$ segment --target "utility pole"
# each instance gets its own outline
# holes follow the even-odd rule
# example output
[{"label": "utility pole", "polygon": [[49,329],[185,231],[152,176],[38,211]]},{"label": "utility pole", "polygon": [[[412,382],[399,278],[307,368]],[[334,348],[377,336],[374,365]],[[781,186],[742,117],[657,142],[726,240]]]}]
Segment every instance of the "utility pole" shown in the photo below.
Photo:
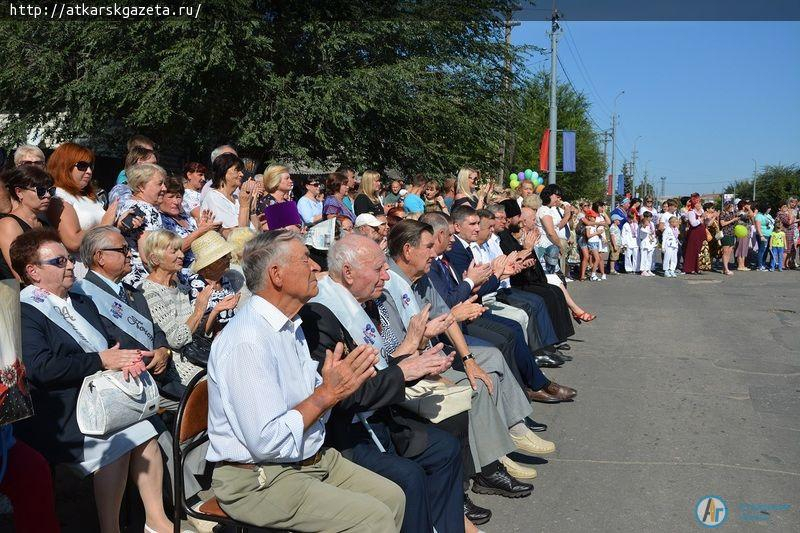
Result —
[{"label": "utility pole", "polygon": [[753,184],[752,201],[755,202],[756,196],[756,189],[757,167],[757,163],[755,159],[752,159],[754,163],[753,178]]},{"label": "utility pole", "polygon": [[506,174],[506,160],[510,152],[509,148],[510,140],[509,123],[510,107],[508,98],[510,89],[511,79],[511,35],[513,27],[519,25],[519,22],[515,22],[511,20],[511,11],[507,11],[504,25],[505,35],[505,56],[503,76],[504,109],[503,112],[504,116],[503,120],[504,126],[502,134],[503,136],[500,145],[499,155],[500,163],[497,180],[497,185],[502,186],[504,177]]},{"label": "utility pole", "polygon": [[548,163],[549,167],[548,184],[556,184],[556,166],[557,134],[557,66],[557,33],[559,29],[558,21],[559,15],[555,7],[555,0],[554,0],[551,21],[551,57],[550,90],[549,127],[550,131],[549,144],[549,159]]},{"label": "utility pole", "polygon": [[615,208],[616,200],[615,188],[616,186],[615,163],[616,147],[616,109],[617,99],[626,91],[622,90],[617,95],[614,100],[612,119],[611,141],[612,147],[611,174],[611,195],[610,202],[612,210]]},{"label": "utility pole", "polygon": [[666,178],[667,177],[663,176],[661,178],[660,176],[661,184],[660,195],[662,199],[665,197],[665,186]]},{"label": "utility pole", "polygon": [[638,140],[643,137],[640,134],[635,140],[633,144],[632,159],[630,169],[633,181],[633,189],[634,195],[636,190],[636,181],[637,161],[638,151],[636,147]]}]

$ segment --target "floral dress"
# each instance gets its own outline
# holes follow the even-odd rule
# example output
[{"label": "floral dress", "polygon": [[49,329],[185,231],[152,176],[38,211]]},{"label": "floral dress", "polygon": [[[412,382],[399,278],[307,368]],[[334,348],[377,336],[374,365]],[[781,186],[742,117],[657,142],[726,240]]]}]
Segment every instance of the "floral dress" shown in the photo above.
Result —
[{"label": "floral dress", "polygon": [[141,286],[142,281],[147,277],[148,272],[143,263],[138,248],[138,241],[143,233],[162,229],[162,220],[161,215],[157,208],[146,202],[131,197],[120,207],[120,212],[124,212],[131,208],[136,215],[144,217],[142,225],[136,228],[121,230],[131,251],[131,272],[124,277],[123,281],[137,288]]},{"label": "floral dress", "polygon": [[[209,299],[207,308],[204,316],[203,323],[206,321],[211,310],[222,300],[228,296],[237,294],[230,280],[224,275],[220,280],[220,289],[213,292]],[[193,307],[199,293],[209,284],[200,274],[194,274],[188,277],[187,284],[189,287],[189,296],[190,302]],[[235,309],[231,309],[220,312],[217,318],[217,322],[221,325],[225,324],[233,318],[235,314]]]},{"label": "floral dress", "polygon": [[[197,224],[194,218],[184,213],[175,218],[169,215],[161,213],[162,228],[171,231],[184,239],[197,230]],[[189,269],[195,258],[193,253],[190,249],[184,252],[183,269],[181,273],[185,280],[190,274]],[[183,222],[187,225],[185,227],[179,222]]]}]

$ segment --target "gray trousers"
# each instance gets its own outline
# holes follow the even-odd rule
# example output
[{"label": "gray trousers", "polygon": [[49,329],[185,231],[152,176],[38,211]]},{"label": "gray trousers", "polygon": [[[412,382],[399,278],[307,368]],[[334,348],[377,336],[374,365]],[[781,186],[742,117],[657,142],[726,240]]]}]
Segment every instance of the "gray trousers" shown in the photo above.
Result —
[{"label": "gray trousers", "polygon": [[[508,367],[501,352],[494,347],[468,346],[480,367],[489,374],[493,382],[495,392],[492,396],[482,381],[478,381],[477,388],[472,397],[472,406],[469,412],[469,444],[476,471],[496,461],[503,456],[517,449],[509,435],[509,428],[533,413],[530,403]],[[442,375],[459,384],[470,384],[464,372],[451,368]]]}]

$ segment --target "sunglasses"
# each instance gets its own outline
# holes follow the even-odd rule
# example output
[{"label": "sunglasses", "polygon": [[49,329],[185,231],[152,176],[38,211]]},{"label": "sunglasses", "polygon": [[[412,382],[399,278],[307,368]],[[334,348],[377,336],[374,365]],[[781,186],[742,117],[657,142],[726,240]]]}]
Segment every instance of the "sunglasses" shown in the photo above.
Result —
[{"label": "sunglasses", "polygon": [[39,199],[43,199],[47,195],[52,198],[56,195],[56,186],[47,187],[37,186],[35,187],[26,187],[25,190],[35,191]]},{"label": "sunglasses", "polygon": [[79,170],[79,171],[84,172],[88,169],[93,167],[92,163],[84,161],[79,161],[73,166]]},{"label": "sunglasses", "polygon": [[45,161],[41,160],[37,160],[33,161],[25,160],[27,161],[20,161],[18,165],[19,166],[37,166],[41,168],[45,168]]},{"label": "sunglasses", "polygon": [[124,246],[116,248],[107,248],[99,250],[101,251],[111,251],[120,253],[126,256],[127,256],[130,251],[130,247],[128,245],[124,245]]},{"label": "sunglasses", "polygon": [[321,185],[317,182],[309,182],[308,185],[311,186],[317,187]]},{"label": "sunglasses", "polygon": [[37,262],[41,265],[46,265],[55,266],[59,268],[64,268],[68,261],[68,258],[65,256],[59,256],[48,260]]}]

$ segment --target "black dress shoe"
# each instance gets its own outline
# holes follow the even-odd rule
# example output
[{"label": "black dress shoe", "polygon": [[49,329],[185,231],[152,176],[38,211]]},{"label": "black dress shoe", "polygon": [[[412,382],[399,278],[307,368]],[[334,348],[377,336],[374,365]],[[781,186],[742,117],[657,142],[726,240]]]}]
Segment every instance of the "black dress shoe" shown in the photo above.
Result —
[{"label": "black dress shoe", "polygon": [[524,419],[525,426],[532,431],[537,432],[542,432],[546,431],[548,427],[546,424],[540,423],[528,417]]},{"label": "black dress shoe", "polygon": [[540,354],[542,355],[535,355],[534,360],[537,366],[541,368],[555,368],[559,367],[563,364],[563,360],[559,358],[548,355]]},{"label": "black dress shoe", "polygon": [[571,346],[567,343],[563,343],[561,344],[556,346],[557,349],[561,351],[567,351],[571,350]]},{"label": "black dress shoe", "polygon": [[533,485],[522,482],[511,476],[501,464],[496,472],[489,475],[478,473],[473,479],[472,491],[479,494],[498,495],[511,498],[517,498],[526,497],[530,495],[533,489]]},{"label": "black dress shoe", "polygon": [[568,355],[560,351],[560,349],[555,352],[555,353],[558,357],[565,361],[572,361],[574,356]]},{"label": "black dress shoe", "polygon": [[481,525],[487,523],[491,518],[492,514],[491,510],[480,507],[470,500],[470,499],[466,493],[464,495],[464,514],[466,518],[475,525]]}]

